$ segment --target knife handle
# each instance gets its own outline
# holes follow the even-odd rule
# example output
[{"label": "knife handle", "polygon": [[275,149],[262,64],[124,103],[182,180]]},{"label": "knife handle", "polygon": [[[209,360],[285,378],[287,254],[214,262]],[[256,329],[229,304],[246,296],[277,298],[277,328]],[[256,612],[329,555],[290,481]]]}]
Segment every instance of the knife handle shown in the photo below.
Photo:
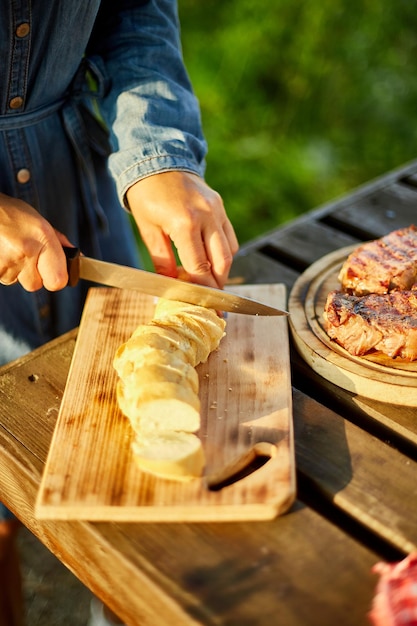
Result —
[{"label": "knife handle", "polygon": [[80,251],[79,247],[71,247],[63,246],[63,248],[66,258],[67,263],[68,281],[67,285],[72,287],[78,284],[80,271],[79,265]]}]

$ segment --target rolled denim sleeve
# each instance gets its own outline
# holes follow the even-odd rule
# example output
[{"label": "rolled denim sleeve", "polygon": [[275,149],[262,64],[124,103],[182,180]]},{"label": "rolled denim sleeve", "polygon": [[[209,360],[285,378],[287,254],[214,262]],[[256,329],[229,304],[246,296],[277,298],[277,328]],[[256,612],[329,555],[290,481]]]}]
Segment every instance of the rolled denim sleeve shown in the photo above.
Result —
[{"label": "rolled denim sleeve", "polygon": [[109,166],[116,183],[119,195],[123,202],[128,188],[139,180],[153,174],[173,170],[181,170],[203,175],[205,167],[206,143],[202,131],[199,105],[183,63],[177,5],[176,0],[152,0],[145,2],[125,1],[102,3],[88,51],[94,63],[98,64],[105,77],[105,93],[100,106],[103,117],[109,129],[112,153],[109,159]]}]

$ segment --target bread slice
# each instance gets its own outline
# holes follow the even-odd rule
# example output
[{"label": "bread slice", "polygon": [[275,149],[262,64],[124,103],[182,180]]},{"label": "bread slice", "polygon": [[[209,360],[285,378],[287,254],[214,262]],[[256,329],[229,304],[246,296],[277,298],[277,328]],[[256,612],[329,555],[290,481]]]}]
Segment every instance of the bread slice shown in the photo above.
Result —
[{"label": "bread slice", "polygon": [[177,349],[181,351],[193,367],[197,364],[197,349],[196,342],[182,333],[180,329],[176,329],[159,323],[156,323],[152,320],[148,325],[139,325],[132,335],[132,338],[145,335],[147,341],[150,333],[157,335],[165,341],[166,350]]},{"label": "bread slice", "polygon": [[194,434],[182,432],[162,432],[154,435],[142,436],[137,437],[132,445],[135,460],[141,470],[163,478],[187,481],[197,478],[202,474],[205,463],[205,458],[200,439]]},{"label": "bread slice", "polygon": [[131,384],[126,384],[124,380],[119,380],[116,389],[117,398],[120,408],[129,420],[136,433],[147,433],[161,431],[174,431],[197,432],[200,427],[200,401],[198,396],[189,385],[170,382],[155,382],[142,387]]},{"label": "bread slice", "polygon": [[226,322],[213,310],[194,305],[186,304],[176,301],[171,301],[163,299],[159,299],[155,311],[153,319],[153,323],[158,324],[162,324],[170,328],[176,328],[179,332],[197,343],[197,364],[201,362],[205,362],[212,351],[217,348],[224,334]]},{"label": "bread slice", "polygon": [[189,342],[182,334],[175,331],[168,333],[162,333],[160,326],[154,324],[154,318],[149,323],[140,325],[136,328],[132,334],[132,338],[138,337],[143,335],[147,335],[150,333],[154,333],[162,337],[167,341],[177,348],[182,350],[186,350],[189,346]]},{"label": "bread slice", "polygon": [[189,363],[173,358],[169,361],[160,351],[155,351],[146,354],[142,361],[138,363],[135,369],[130,375],[123,378],[126,386],[132,388],[134,394],[138,390],[146,388],[150,385],[158,383],[168,382],[190,387],[196,395],[199,391],[199,380],[197,372]]},{"label": "bread slice", "polygon": [[185,321],[180,316],[172,315],[165,318],[153,318],[153,324],[159,326],[179,332],[182,336],[188,339],[195,347],[195,365],[196,365],[207,360],[210,350],[210,343],[201,328],[190,318]]},{"label": "bread slice", "polygon": [[119,347],[114,356],[113,365],[120,377],[128,376],[143,360],[152,360],[152,355],[156,352],[166,357],[166,359],[180,359],[184,362],[188,362],[193,367],[193,362],[191,362],[189,356],[180,346],[161,334],[148,328],[147,333],[143,332],[138,335],[134,335],[126,342]]}]

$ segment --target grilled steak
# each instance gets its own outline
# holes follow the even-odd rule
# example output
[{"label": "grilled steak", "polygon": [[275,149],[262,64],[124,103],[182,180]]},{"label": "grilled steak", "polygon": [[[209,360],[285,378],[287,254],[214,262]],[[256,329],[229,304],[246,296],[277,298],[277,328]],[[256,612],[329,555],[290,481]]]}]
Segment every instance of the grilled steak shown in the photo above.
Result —
[{"label": "grilled steak", "polygon": [[358,295],[363,295],[372,293],[383,294],[396,290],[409,290],[417,281],[417,228],[413,225],[409,227],[394,231],[380,239],[363,244],[350,254],[342,267],[338,277],[343,290]]},{"label": "grilled steak", "polygon": [[400,357],[408,361],[417,360],[417,291],[408,290],[406,291],[396,291],[386,294],[371,294],[360,297],[340,291],[333,291],[328,295],[324,311],[325,329],[329,336],[342,346],[352,355],[361,356],[371,351],[380,351],[391,358]]}]

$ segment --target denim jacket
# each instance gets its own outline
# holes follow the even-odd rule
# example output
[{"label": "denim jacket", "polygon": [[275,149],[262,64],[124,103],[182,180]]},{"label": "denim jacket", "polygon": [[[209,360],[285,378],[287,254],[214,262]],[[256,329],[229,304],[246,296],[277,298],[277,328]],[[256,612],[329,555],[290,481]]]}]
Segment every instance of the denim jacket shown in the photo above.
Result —
[{"label": "denim jacket", "polygon": [[[184,170],[204,175],[206,146],[201,128],[199,108],[183,64],[175,0],[36,0],[0,0],[0,58],[2,87],[0,91],[0,192],[22,199],[32,205],[86,254],[131,265],[139,263],[127,213],[122,208],[127,188],[142,178],[158,172]],[[44,290],[31,294],[16,285],[0,288],[0,364],[13,358],[76,326],[79,322],[87,286],[81,285],[52,294]],[[102,121],[97,121],[97,110]]]},{"label": "denim jacket", "polygon": [[[107,125],[111,130],[111,147],[110,168],[117,183],[119,194],[122,199],[127,189],[133,182],[153,173],[175,169],[187,170],[203,176],[206,147],[202,133],[198,106],[182,61],[176,2],[172,0],[153,0],[149,2],[120,2],[129,6],[114,15],[114,9],[103,8],[104,15],[96,26],[88,47],[89,58],[101,76],[104,93],[101,110]],[[113,8],[115,3],[107,1],[103,4]]]}]

